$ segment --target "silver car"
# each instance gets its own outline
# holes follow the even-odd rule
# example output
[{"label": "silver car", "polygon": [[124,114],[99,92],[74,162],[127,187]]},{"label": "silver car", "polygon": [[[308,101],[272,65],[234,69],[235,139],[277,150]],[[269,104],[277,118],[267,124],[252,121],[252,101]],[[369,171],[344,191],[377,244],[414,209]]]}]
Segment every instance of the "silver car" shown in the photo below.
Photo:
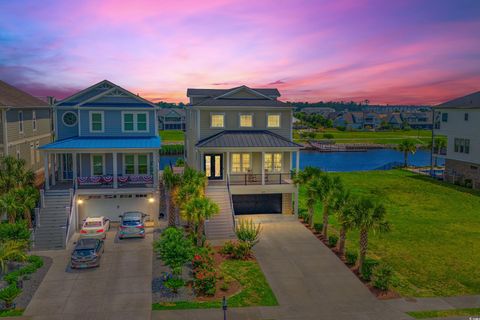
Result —
[{"label": "silver car", "polygon": [[121,220],[119,228],[119,239],[129,238],[134,237],[138,237],[145,238],[145,219],[147,215],[141,212],[133,211],[135,212],[126,212],[122,215],[118,216],[122,219]]}]

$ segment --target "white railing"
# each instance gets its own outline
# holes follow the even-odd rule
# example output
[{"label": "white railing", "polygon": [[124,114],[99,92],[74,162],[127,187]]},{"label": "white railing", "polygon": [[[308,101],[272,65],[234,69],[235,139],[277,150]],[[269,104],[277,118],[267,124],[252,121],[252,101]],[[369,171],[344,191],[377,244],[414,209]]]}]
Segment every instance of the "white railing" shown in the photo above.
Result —
[{"label": "white railing", "polygon": [[66,206],[67,214],[67,221],[65,237],[65,247],[67,247],[69,241],[75,231],[75,226],[72,227],[73,221],[77,214],[76,209],[76,194],[74,189],[69,189],[70,195],[70,204],[67,208]]},{"label": "white railing", "polygon": [[44,189],[40,189],[40,208],[44,208],[45,206],[45,191]]},{"label": "white railing", "polygon": [[227,190],[229,198],[231,211],[232,212],[232,216],[234,231],[235,233],[236,225],[235,214],[234,210],[233,201],[232,195],[230,189],[230,184],[229,175],[227,172]]}]

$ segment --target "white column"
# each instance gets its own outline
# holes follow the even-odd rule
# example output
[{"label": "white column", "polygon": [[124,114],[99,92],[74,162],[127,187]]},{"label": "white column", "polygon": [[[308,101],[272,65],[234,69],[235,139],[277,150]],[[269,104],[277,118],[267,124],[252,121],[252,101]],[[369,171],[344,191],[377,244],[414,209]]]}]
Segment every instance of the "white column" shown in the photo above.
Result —
[{"label": "white column", "polygon": [[265,152],[260,153],[262,154],[261,161],[261,167],[262,181],[262,185],[266,184],[265,183]]},{"label": "white column", "polygon": [[117,167],[118,163],[117,158],[117,152],[113,152],[112,154],[113,168],[113,188],[118,188],[118,183],[117,178],[118,174],[117,170],[118,171]]},{"label": "white column", "polygon": [[[294,207],[295,215],[298,215],[299,201],[299,187],[297,186],[295,194],[295,200]],[[296,154],[296,172],[300,171],[299,170],[300,158],[300,151],[297,151]]]},{"label": "white column", "polygon": [[44,171],[45,185],[45,189],[48,190],[49,190],[49,153],[47,152],[45,152],[44,157]]},{"label": "white column", "polygon": [[229,181],[230,175],[229,177],[230,173],[230,153],[228,150],[226,153],[227,160],[226,163],[227,164],[226,167],[226,174],[228,178]]},{"label": "white column", "polygon": [[297,151],[296,154],[296,172],[300,171],[299,170],[300,158],[300,151]]},{"label": "white column", "polygon": [[294,195],[295,195],[294,204],[294,214],[298,216],[299,202],[299,195],[298,186],[297,189]]},{"label": "white column", "polygon": [[156,189],[159,185],[159,157],[158,150],[157,150],[152,153],[153,159],[153,172],[154,186]]},{"label": "white column", "polygon": [[73,152],[75,153],[72,153],[72,162],[73,179],[73,183],[75,187],[75,190],[78,186],[77,177],[77,153]]},{"label": "white column", "polygon": [[52,180],[51,182],[52,186],[55,186],[56,182],[55,174],[56,174],[56,153],[52,154],[52,161],[51,165],[52,169]]}]

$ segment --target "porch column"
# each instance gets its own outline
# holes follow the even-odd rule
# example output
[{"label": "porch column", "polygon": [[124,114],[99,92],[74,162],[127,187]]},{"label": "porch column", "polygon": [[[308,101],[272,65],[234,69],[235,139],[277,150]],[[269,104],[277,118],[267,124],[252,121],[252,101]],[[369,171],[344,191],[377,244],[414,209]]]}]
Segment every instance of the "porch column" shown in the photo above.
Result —
[{"label": "porch column", "polygon": [[265,162],[264,155],[265,157],[265,152],[262,152],[261,163],[261,169],[262,181],[262,185],[266,184],[265,183]]},{"label": "porch column", "polygon": [[55,178],[56,170],[56,153],[52,154],[52,160],[51,164],[52,170],[52,182],[51,180],[52,186],[55,186],[56,182],[56,176]]},{"label": "porch column", "polygon": [[[298,215],[299,203],[299,188],[297,185],[295,195],[294,209],[295,215],[299,216]],[[296,172],[300,171],[299,170],[300,156],[300,152],[299,149],[296,153]]]},{"label": "porch column", "polygon": [[153,152],[152,151],[153,161],[153,168],[152,172],[153,176],[154,186],[156,189],[159,185],[159,157],[158,150]]},{"label": "porch column", "polygon": [[299,170],[300,156],[300,151],[297,151],[296,154],[296,172],[300,171]]},{"label": "porch column", "polygon": [[45,152],[44,157],[44,170],[45,186],[45,190],[49,190],[49,156],[50,156],[48,152]]},{"label": "porch column", "polygon": [[72,161],[73,181],[74,188],[77,189],[78,185],[77,176],[77,153],[73,152],[72,155]]},{"label": "porch column", "polygon": [[113,188],[118,188],[118,184],[117,177],[118,173],[117,172],[117,164],[118,166],[117,159],[117,152],[113,152],[112,154],[113,168]]},{"label": "porch column", "polygon": [[226,153],[227,160],[226,163],[227,164],[226,167],[226,173],[228,181],[230,180],[230,175],[229,177],[230,171],[230,153],[228,150]]}]

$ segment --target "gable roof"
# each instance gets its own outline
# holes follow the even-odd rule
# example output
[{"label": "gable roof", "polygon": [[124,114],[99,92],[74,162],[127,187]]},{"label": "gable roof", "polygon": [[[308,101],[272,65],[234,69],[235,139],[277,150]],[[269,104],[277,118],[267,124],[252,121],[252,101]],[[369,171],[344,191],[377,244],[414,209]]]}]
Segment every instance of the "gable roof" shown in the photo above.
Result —
[{"label": "gable roof", "polygon": [[13,86],[1,80],[0,81],[0,106],[13,107],[29,107],[50,106],[47,102],[41,100]]},{"label": "gable roof", "polygon": [[192,105],[195,106],[240,106],[263,107],[289,107],[293,108],[293,106],[283,102],[276,100],[270,100],[266,99],[262,100],[246,99],[247,100],[241,99],[217,99],[211,98]]},{"label": "gable roof", "polygon": [[185,109],[179,108],[162,108],[158,111],[158,115],[161,116],[166,116],[170,113],[172,112],[176,113],[180,116],[185,116]]},{"label": "gable roof", "polygon": [[301,148],[302,146],[287,139],[281,136],[266,130],[226,130],[205,139],[199,141],[195,146],[204,148],[211,147],[259,147],[263,148],[274,147],[297,148]]},{"label": "gable roof", "polygon": [[434,108],[463,109],[480,109],[480,91],[477,91],[477,92],[461,97],[451,100],[441,104],[434,107]]},{"label": "gable roof", "polygon": [[201,97],[210,98],[219,97],[228,93],[244,88],[255,91],[265,96],[272,97],[280,97],[280,94],[277,88],[250,88],[244,85],[242,86],[236,87],[228,89],[214,89],[192,88],[187,88],[187,97]]}]

